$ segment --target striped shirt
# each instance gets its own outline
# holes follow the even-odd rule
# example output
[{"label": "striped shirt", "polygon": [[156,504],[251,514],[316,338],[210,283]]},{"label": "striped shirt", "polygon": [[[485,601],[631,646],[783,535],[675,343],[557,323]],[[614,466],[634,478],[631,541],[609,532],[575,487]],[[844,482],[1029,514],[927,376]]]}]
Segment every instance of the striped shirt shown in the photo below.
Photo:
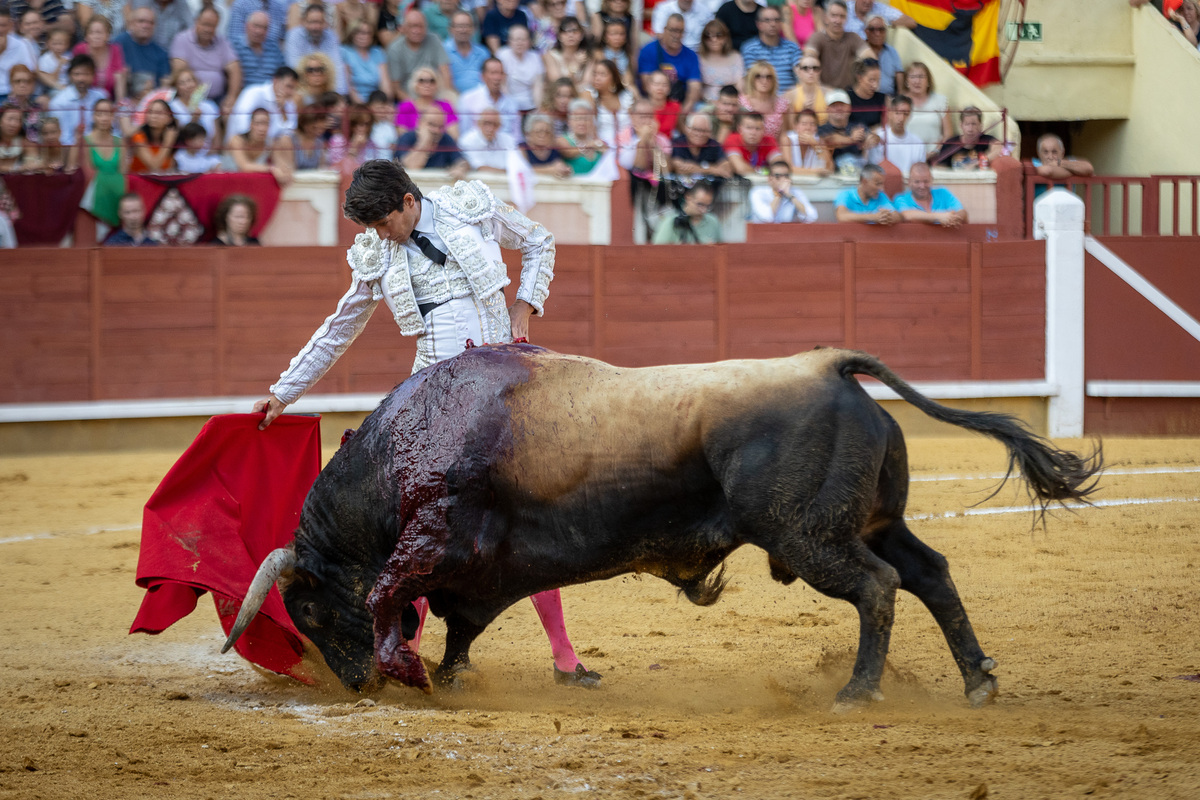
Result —
[{"label": "striped shirt", "polygon": [[[44,22],[48,24],[54,22],[62,15],[68,12],[67,8],[61,0],[45,0],[38,10]],[[15,21],[32,8],[27,0],[10,0],[10,15]]]},{"label": "striped shirt", "polygon": [[[793,68],[794,64],[800,60],[802,52],[796,44],[786,39],[781,38],[779,44],[773,47],[764,43],[760,36],[746,41],[742,46],[741,52],[747,72],[755,62],[765,61],[771,64],[775,70],[778,81],[778,92],[782,93],[794,87],[796,78]],[[747,86],[748,91],[752,88]]]},{"label": "striped shirt", "polygon": [[244,35],[240,44],[233,42],[234,51],[237,56],[242,68],[244,85],[247,86],[271,81],[276,70],[284,64],[284,56],[278,44],[269,39],[263,43],[261,52],[255,52],[246,42]]}]

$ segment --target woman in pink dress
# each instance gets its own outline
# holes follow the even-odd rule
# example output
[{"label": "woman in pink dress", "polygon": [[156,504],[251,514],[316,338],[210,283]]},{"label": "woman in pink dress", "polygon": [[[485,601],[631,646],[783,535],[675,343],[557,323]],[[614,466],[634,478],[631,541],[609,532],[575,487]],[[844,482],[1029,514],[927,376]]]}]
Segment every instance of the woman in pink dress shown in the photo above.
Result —
[{"label": "woman in pink dress", "polygon": [[783,27],[783,35],[804,50],[808,40],[813,34],[824,30],[823,10],[814,6],[813,0],[788,0],[783,7],[785,23]]},{"label": "woman in pink dress", "polygon": [[446,132],[453,138],[458,139],[458,116],[450,102],[438,98],[440,83],[438,75],[431,67],[420,67],[411,74],[408,87],[409,99],[398,107],[395,122],[399,136],[417,128],[421,115],[433,109],[439,109],[446,115]]},{"label": "woman in pink dress", "polygon": [[113,100],[119,104],[126,96],[127,71],[122,50],[120,46],[110,42],[112,27],[107,18],[95,14],[89,21],[85,30],[84,41],[75,46],[73,51],[74,55],[87,54],[95,61],[95,86],[106,91]]}]

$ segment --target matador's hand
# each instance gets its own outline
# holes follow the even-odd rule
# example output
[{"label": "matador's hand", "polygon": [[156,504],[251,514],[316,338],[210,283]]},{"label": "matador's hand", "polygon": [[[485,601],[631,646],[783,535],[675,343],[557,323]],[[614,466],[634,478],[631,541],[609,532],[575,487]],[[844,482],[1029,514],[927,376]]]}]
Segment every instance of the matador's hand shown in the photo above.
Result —
[{"label": "matador's hand", "polygon": [[265,418],[259,423],[258,430],[265,430],[276,418],[282,414],[287,405],[272,395],[265,399],[257,401],[254,405],[252,409],[254,413],[265,413]]},{"label": "matador's hand", "polygon": [[512,334],[514,339],[528,339],[528,321],[534,310],[531,304],[524,300],[518,299],[509,310]]}]

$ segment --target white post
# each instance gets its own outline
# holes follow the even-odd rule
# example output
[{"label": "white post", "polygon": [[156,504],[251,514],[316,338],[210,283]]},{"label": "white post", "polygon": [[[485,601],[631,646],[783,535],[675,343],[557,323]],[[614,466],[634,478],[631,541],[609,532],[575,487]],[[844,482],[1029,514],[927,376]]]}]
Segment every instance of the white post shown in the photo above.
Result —
[{"label": "white post", "polygon": [[1084,341],[1084,203],[1078,196],[1066,190],[1050,190],[1034,203],[1035,239],[1046,239],[1046,379],[1058,392],[1049,399],[1048,425],[1050,437],[1078,437],[1083,435],[1085,386],[1084,365]]}]

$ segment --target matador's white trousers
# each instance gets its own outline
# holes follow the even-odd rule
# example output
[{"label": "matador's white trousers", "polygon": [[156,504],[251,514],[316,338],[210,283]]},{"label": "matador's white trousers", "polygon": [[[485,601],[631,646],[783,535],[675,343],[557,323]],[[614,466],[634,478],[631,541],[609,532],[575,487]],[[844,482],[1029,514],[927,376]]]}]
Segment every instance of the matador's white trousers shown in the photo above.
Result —
[{"label": "matador's white trousers", "polygon": [[418,336],[416,357],[412,371],[415,373],[434,363],[457,355],[465,350],[468,339],[475,345],[506,343],[512,341],[511,324],[503,292],[496,292],[482,300],[472,296],[450,300],[434,308],[423,319],[427,332]]}]

